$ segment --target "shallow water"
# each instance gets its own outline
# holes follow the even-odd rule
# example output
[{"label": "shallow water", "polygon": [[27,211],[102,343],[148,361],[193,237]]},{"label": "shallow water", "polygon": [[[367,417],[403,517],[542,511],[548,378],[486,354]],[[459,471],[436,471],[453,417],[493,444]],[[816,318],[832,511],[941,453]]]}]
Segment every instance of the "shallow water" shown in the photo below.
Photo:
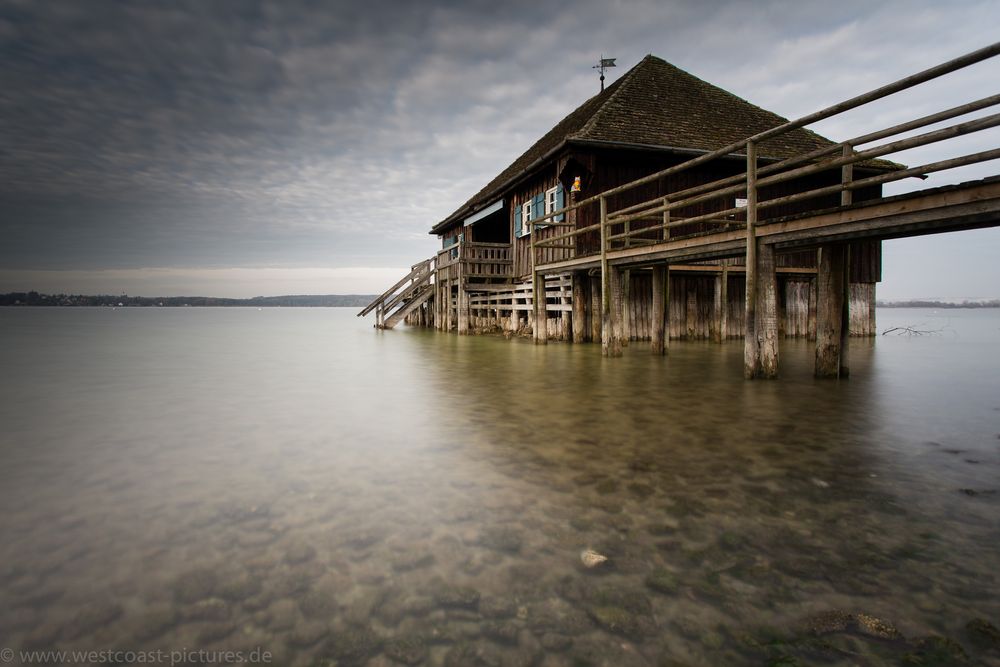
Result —
[{"label": "shallow water", "polygon": [[[932,654],[921,636],[945,635],[983,664],[1000,664],[999,649],[965,627],[973,618],[1000,624],[1000,311],[881,310],[878,330],[899,324],[939,330],[935,335],[852,340],[852,379],[820,382],[811,378],[812,344],[782,341],[780,381],[743,382],[742,344],[672,343],[668,358],[651,357],[643,344],[631,343],[622,359],[602,359],[596,347],[448,335],[411,329],[380,333],[345,309],[82,309],[0,308],[0,453],[4,478],[0,490],[0,647],[241,651],[247,665],[267,651],[273,664],[596,665],[888,664]],[[609,558],[590,570],[580,560],[586,548]],[[241,663],[213,653],[202,664]]]}]

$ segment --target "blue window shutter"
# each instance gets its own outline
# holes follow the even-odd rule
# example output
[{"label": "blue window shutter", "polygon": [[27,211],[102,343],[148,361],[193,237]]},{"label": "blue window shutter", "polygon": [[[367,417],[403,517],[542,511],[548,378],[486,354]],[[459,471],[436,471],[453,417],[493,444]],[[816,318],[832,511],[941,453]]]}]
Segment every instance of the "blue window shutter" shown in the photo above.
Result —
[{"label": "blue window shutter", "polygon": [[[557,210],[565,207],[565,193],[562,185],[560,183],[557,187],[556,198],[556,206]],[[555,217],[555,222],[563,222],[565,218],[565,214],[561,214]]]},{"label": "blue window shutter", "polygon": [[514,234],[515,238],[520,238],[523,234],[523,225],[522,221],[521,208],[519,205],[514,208]]},{"label": "blue window shutter", "polygon": [[[543,216],[545,213],[545,195],[543,191],[533,198],[532,208],[533,218],[537,218]],[[544,226],[543,224],[538,227]]]}]

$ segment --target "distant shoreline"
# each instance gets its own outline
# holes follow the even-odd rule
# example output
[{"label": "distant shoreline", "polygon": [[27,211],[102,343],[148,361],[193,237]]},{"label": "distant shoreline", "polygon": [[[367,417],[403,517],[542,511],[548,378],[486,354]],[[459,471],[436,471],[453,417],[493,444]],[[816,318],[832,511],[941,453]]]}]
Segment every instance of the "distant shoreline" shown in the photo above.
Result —
[{"label": "distant shoreline", "polygon": [[193,296],[165,297],[148,297],[121,295],[88,295],[44,294],[36,292],[13,292],[0,295],[0,306],[28,307],[33,306],[86,307],[353,307],[362,308],[375,299],[377,295],[289,295],[238,299],[232,298]]},{"label": "distant shoreline", "polygon": [[876,301],[876,307],[883,308],[926,308],[949,309],[967,309],[1000,308],[1000,299],[995,299],[991,300],[953,302],[926,300],[892,301]]}]

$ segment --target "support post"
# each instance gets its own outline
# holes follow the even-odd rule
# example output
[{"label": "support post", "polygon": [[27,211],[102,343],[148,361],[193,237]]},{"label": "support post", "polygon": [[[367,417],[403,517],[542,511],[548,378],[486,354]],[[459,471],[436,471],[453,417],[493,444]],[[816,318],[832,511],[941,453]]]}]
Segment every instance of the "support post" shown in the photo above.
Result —
[{"label": "support post", "polygon": [[617,287],[611,268],[608,263],[607,255],[608,249],[607,204],[606,198],[600,197],[600,201],[601,279],[601,311],[602,333],[602,356],[621,356],[621,346],[616,342],[612,324],[613,300],[613,293]]},{"label": "support post", "polygon": [[533,275],[533,300],[534,322],[533,335],[535,344],[547,344],[548,336],[547,313],[547,301],[544,277],[542,273],[535,271]]},{"label": "support post", "polygon": [[755,230],[757,213],[756,168],[756,146],[754,142],[747,142],[746,165],[747,203],[746,211],[745,316],[744,339],[744,378],[749,379],[756,377],[759,366],[759,356],[756,341],[756,305],[757,283],[756,279],[757,259],[757,247]]},{"label": "support post", "polygon": [[850,277],[851,249],[849,244],[845,243],[843,247],[843,274],[841,320],[839,367],[838,368],[839,378],[849,378],[850,323],[850,305],[851,301],[850,284]]},{"label": "support post", "polygon": [[620,272],[619,276],[621,281],[621,313],[620,317],[621,327],[621,332],[620,337],[622,347],[627,347],[630,341],[631,335],[631,270],[625,269]]},{"label": "support post", "polygon": [[772,245],[760,243],[756,236],[758,192],[756,174],[757,163],[756,146],[752,141],[747,144],[747,201],[746,298],[747,302],[744,371],[745,378],[776,378],[778,370],[778,308],[775,251]]},{"label": "support post", "polygon": [[566,310],[565,306],[571,306],[572,300],[572,288],[573,282],[571,277],[571,282],[568,296],[565,288],[562,284],[562,280],[560,280],[560,285],[559,292],[560,296],[559,301],[560,305],[564,307],[559,313],[560,317],[560,339],[563,341],[572,341],[573,315],[572,310]]},{"label": "support post", "polygon": [[[849,245],[845,244],[843,255],[844,268],[843,291],[843,306],[841,310],[841,338],[838,373],[841,378],[849,377],[850,322],[850,310],[851,296],[850,292],[851,260],[851,250]],[[853,163],[842,165],[842,182],[845,186],[853,180]],[[853,204],[853,191],[845,188],[841,193],[841,204],[845,206]],[[843,149],[844,158],[854,155],[853,146],[845,145]]]},{"label": "support post", "polygon": [[846,281],[844,256],[846,247],[842,244],[833,244],[821,247],[818,255],[817,286],[817,331],[815,361],[815,377],[820,378],[840,378],[844,315],[844,285]]},{"label": "support post", "polygon": [[723,307],[722,288],[723,276],[721,272],[715,276],[713,296],[713,312],[710,326],[712,341],[718,343],[722,342],[721,324]]},{"label": "support post", "polygon": [[538,229],[529,221],[525,222],[529,225],[530,239],[530,263],[532,274],[532,310],[534,315],[533,338],[535,344],[547,344],[548,335],[547,326],[547,300],[543,275],[536,270],[536,240]]},{"label": "support post", "polygon": [[652,297],[651,320],[651,352],[655,355],[662,355],[667,353],[666,339],[669,335],[667,331],[667,282],[668,268],[666,264],[652,267]]},{"label": "support post", "polygon": [[586,314],[586,284],[588,280],[586,274],[580,271],[572,272],[572,342],[579,343],[585,342],[587,337]]},{"label": "support post", "polygon": [[616,357],[622,355],[623,323],[623,307],[624,301],[623,276],[624,272],[613,265],[609,266],[611,297],[611,320],[610,324],[611,338],[609,348],[609,356]]},{"label": "support post", "polygon": [[457,309],[458,331],[458,335],[467,335],[469,331],[470,314],[468,293],[466,289],[465,266],[464,259],[460,257],[458,266],[457,295]]},{"label": "support post", "polygon": [[590,340],[593,342],[602,342],[602,316],[601,293],[601,280],[599,276],[594,275],[589,277],[590,283]]},{"label": "support post", "polygon": [[445,298],[445,331],[450,332],[452,331],[454,324],[454,312],[452,295],[453,287],[453,282],[450,278],[445,281],[445,290],[444,294]]},{"label": "support post", "polygon": [[719,331],[720,343],[728,339],[729,316],[729,306],[728,287],[729,275],[728,264],[723,264],[723,268],[721,278],[721,309],[719,315]]}]

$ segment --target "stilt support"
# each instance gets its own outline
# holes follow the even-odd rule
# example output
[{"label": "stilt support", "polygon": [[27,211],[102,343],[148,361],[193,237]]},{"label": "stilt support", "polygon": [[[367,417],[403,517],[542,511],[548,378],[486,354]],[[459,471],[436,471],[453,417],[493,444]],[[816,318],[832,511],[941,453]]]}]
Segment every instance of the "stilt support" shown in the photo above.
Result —
[{"label": "stilt support", "polygon": [[846,296],[848,251],[845,244],[824,245],[819,251],[817,279],[817,329],[815,364],[815,377],[820,378],[847,377],[848,366],[846,341],[850,331],[845,331],[845,323],[849,323],[849,300]]},{"label": "stilt support", "polygon": [[655,265],[652,270],[652,297],[651,320],[651,350],[654,355],[662,355],[667,353],[668,341],[669,336],[667,324],[668,274],[668,265]]}]

